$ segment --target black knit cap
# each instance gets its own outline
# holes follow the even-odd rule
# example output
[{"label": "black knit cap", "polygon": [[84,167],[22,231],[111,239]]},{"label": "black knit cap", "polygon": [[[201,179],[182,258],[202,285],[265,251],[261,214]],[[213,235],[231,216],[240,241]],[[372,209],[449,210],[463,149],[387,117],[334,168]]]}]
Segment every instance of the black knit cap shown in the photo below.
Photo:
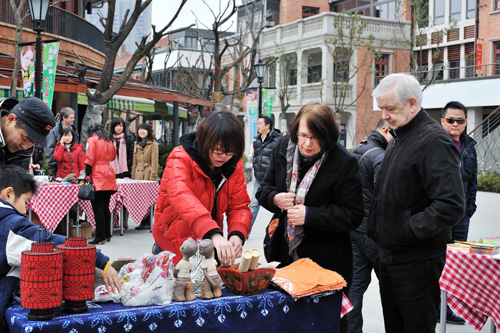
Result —
[{"label": "black knit cap", "polygon": [[25,122],[25,129],[29,138],[36,143],[46,146],[46,138],[53,127],[55,127],[55,121],[53,113],[47,105],[43,101],[38,98],[32,97],[26,97],[11,109],[11,113],[16,115],[21,120]]}]

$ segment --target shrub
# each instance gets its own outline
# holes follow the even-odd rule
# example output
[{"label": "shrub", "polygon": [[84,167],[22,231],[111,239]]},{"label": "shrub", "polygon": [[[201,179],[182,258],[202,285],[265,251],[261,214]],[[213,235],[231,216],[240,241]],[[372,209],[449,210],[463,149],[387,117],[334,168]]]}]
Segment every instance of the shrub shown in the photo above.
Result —
[{"label": "shrub", "polygon": [[245,155],[247,154],[243,154],[242,159],[243,166],[244,165],[247,163],[248,159],[249,158]]},{"label": "shrub", "polygon": [[158,154],[159,158],[158,165],[158,175],[160,178],[166,165],[166,161],[169,155],[173,148],[173,146],[171,145],[159,144],[158,147]]},{"label": "shrub", "polygon": [[496,172],[479,172],[478,175],[478,190],[480,191],[493,192],[500,193],[500,174]]}]

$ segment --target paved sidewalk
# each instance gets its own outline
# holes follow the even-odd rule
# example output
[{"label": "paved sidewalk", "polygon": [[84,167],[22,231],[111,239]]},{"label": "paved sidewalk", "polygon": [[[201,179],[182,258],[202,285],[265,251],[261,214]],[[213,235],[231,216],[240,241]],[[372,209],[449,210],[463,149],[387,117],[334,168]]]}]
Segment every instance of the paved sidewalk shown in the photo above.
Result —
[{"label": "paved sidewalk", "polygon": [[[124,236],[120,237],[118,228],[114,230],[114,236],[111,241],[105,245],[97,245],[101,250],[113,260],[122,257],[132,257],[136,258],[150,252],[153,242],[152,234],[146,230],[135,230],[136,223],[129,219],[129,229],[124,231]],[[479,192],[477,202],[478,210],[472,218],[469,235],[469,240],[474,240],[483,237],[500,236],[500,228],[498,227],[500,212],[500,194],[483,192]],[[377,280],[375,275],[373,275],[371,284],[365,295],[363,312],[364,318],[364,333],[383,333],[384,331],[382,311],[381,307]],[[244,246],[244,250],[250,250],[254,248],[260,249],[262,253],[262,243],[264,236],[265,228],[273,215],[261,207],[250,236]],[[477,332],[471,327],[467,325],[458,326],[447,324],[447,332],[454,333],[468,333]],[[481,332],[489,332],[490,322],[489,320]],[[251,195],[253,188],[253,182],[248,184],[248,191]],[[260,262],[266,262],[262,255]],[[439,332],[439,323],[436,328],[436,332]]]}]

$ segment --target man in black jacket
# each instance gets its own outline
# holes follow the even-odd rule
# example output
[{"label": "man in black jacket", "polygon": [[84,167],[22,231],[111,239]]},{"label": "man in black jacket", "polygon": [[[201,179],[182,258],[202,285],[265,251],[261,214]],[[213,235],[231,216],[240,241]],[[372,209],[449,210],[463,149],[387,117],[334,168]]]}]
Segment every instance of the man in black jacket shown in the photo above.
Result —
[{"label": "man in black jacket", "polygon": [[257,136],[254,138],[253,145],[254,150],[253,155],[253,166],[255,179],[254,182],[254,187],[252,201],[249,206],[253,215],[251,225],[252,227],[260,209],[260,206],[255,196],[258,189],[270,164],[270,161],[273,149],[277,146],[281,136],[281,134],[279,130],[273,128],[273,121],[269,116],[261,115],[257,122]]},{"label": "man in black jacket", "polygon": [[349,329],[348,332],[353,333],[357,332],[361,333],[363,326],[362,308],[363,302],[363,296],[371,281],[372,268],[375,272],[378,279],[379,273],[379,262],[378,249],[376,243],[370,238],[366,234],[368,216],[370,209],[378,172],[383,159],[385,150],[392,137],[389,132],[389,125],[386,120],[382,119],[378,123],[376,129],[371,132],[367,139],[354,148],[352,154],[358,159],[363,195],[364,215],[362,223],[355,231],[351,232],[352,245],[353,249],[353,281],[349,293],[349,299],[354,308],[347,315]]},{"label": "man in black jacket", "polygon": [[[441,116],[441,125],[449,134],[455,145],[460,156],[460,167],[466,203],[465,215],[461,219],[452,229],[452,241],[467,241],[470,219],[476,210],[477,178],[477,156],[475,148],[476,141],[466,134],[467,118],[467,108],[461,103],[457,101],[451,101],[443,108]],[[446,323],[463,325],[466,322],[455,314],[448,306]]]},{"label": "man in black jacket", "polygon": [[391,74],[383,79],[372,93],[378,106],[382,111],[382,118],[388,121],[393,139],[389,145],[379,171],[368,221],[368,234],[378,243],[380,259],[380,291],[386,332],[434,332],[439,312],[440,294],[439,279],[445,263],[447,242],[451,237],[451,227],[461,219],[465,211],[465,202],[459,167],[459,161],[457,151],[447,132],[421,108],[422,92],[420,85],[413,76],[406,74]]}]

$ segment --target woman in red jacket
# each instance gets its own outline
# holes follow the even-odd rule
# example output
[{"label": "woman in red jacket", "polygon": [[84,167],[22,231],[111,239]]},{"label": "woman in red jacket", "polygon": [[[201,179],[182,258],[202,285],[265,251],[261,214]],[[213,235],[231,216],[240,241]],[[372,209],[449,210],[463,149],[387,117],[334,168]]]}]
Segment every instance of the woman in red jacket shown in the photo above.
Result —
[{"label": "woman in red jacket", "polygon": [[[240,121],[231,112],[222,111],[211,113],[199,126],[197,132],[183,135],[180,140],[181,146],[174,148],[168,157],[165,170],[163,174],[156,206],[153,234],[156,244],[163,250],[167,250],[177,254],[174,260],[176,264],[182,257],[179,248],[187,238],[200,239],[211,239],[214,244],[219,261],[224,265],[233,264],[236,258],[241,256],[243,243],[249,231],[252,216],[248,206],[250,202],[247,190],[241,159],[244,149],[244,132]],[[227,218],[228,239],[223,237],[223,228],[224,212]]]},{"label": "woman in red jacket", "polygon": [[96,226],[96,234],[94,240],[90,241],[89,244],[104,244],[106,240],[110,241],[111,235],[111,214],[109,208],[110,197],[117,189],[115,173],[109,162],[116,158],[116,150],[114,144],[110,141],[102,124],[98,123],[93,123],[89,128],[89,137],[86,144],[85,162],[86,168],[86,175],[92,177],[92,181],[95,187],[95,198],[91,202],[95,218]]},{"label": "woman in red jacket", "polygon": [[63,129],[60,142],[57,142],[54,152],[54,160],[58,162],[58,165],[56,178],[63,178],[70,174],[75,174],[77,178],[81,171],[85,170],[83,147],[82,144],[75,143],[75,134],[72,128],[70,127]]}]

